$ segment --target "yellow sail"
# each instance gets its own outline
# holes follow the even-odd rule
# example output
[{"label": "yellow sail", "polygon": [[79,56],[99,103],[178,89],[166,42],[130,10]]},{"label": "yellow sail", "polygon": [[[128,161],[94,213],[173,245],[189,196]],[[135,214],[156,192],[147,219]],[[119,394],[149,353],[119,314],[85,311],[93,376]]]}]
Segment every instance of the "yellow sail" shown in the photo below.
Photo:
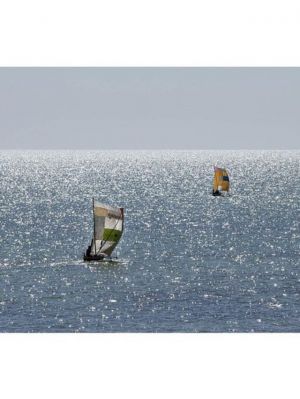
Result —
[{"label": "yellow sail", "polygon": [[222,191],[228,192],[230,186],[228,172],[225,170],[227,169],[215,167],[214,170],[213,189],[213,193],[219,193],[224,192]]}]

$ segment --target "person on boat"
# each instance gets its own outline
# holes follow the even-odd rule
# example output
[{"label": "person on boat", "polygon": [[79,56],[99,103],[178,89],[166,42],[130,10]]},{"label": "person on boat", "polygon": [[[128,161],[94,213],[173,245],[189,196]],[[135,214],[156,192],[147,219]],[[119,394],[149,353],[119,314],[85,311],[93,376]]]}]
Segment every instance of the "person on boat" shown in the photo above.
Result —
[{"label": "person on boat", "polygon": [[91,245],[89,245],[86,251],[86,256],[89,257],[91,253]]}]

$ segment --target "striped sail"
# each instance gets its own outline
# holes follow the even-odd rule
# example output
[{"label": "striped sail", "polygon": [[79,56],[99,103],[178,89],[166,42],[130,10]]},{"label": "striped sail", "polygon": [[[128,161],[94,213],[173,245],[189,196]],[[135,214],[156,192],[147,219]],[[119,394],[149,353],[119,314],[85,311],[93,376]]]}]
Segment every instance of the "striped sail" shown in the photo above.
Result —
[{"label": "striped sail", "polygon": [[102,204],[94,200],[93,210],[94,214],[94,237],[92,241],[91,248],[91,255],[102,255],[110,256],[122,236],[124,220],[123,208],[112,207],[107,205]]},{"label": "striped sail", "polygon": [[230,186],[228,173],[225,168],[214,167],[214,173],[213,186],[213,190],[214,192],[219,191],[219,192],[226,191],[226,192],[229,191],[229,186]]}]

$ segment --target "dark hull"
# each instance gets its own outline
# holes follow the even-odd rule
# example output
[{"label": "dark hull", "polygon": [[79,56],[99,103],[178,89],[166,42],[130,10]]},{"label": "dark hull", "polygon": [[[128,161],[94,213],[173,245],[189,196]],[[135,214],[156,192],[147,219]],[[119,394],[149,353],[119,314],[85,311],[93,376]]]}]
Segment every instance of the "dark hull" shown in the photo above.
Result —
[{"label": "dark hull", "polygon": [[222,196],[222,193],[221,192],[217,190],[218,191],[213,191],[212,194],[214,196]]}]

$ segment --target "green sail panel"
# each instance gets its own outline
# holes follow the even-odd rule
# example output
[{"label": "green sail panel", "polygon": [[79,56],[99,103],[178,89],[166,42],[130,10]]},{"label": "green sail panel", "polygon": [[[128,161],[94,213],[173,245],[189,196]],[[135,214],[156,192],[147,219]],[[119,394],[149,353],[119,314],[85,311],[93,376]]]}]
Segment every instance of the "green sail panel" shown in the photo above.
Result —
[{"label": "green sail panel", "polygon": [[116,243],[118,243],[122,235],[122,231],[114,229],[104,229],[103,240],[106,241],[112,241]]}]

